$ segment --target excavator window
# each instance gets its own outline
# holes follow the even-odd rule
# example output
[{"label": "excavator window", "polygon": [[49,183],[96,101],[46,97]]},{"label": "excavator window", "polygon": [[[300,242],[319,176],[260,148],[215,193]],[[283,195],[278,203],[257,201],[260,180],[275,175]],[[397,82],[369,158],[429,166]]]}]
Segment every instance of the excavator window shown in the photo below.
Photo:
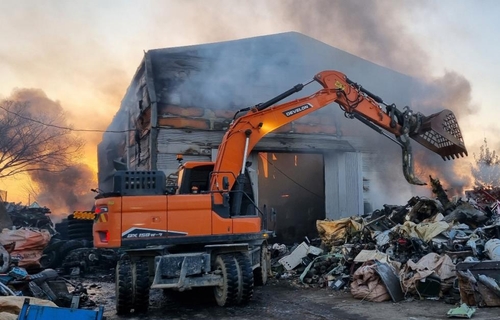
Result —
[{"label": "excavator window", "polygon": [[209,185],[210,174],[213,170],[213,165],[203,165],[196,167],[187,169],[186,167],[184,170],[181,185],[179,189],[179,194],[184,194],[203,193],[204,191],[208,191]]}]

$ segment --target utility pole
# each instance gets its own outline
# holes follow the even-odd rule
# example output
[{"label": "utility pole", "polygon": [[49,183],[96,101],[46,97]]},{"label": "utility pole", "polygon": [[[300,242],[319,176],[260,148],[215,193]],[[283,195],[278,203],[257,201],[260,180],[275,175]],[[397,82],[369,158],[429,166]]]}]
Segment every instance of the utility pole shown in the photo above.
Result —
[{"label": "utility pole", "polygon": [[1,230],[4,228],[12,228],[13,224],[9,214],[8,214],[4,205],[4,199],[3,201],[1,194],[0,196],[0,226]]}]

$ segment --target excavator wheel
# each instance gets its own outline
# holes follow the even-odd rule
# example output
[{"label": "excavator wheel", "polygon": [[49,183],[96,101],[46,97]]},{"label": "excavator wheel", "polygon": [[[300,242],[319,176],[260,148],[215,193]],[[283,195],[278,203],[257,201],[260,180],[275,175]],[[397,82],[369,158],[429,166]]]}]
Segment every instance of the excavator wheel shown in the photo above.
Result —
[{"label": "excavator wheel", "polygon": [[132,262],[132,296],[134,313],[147,313],[149,306],[149,295],[150,291],[149,270],[148,261],[144,259],[138,259]]},{"label": "excavator wheel", "polygon": [[117,314],[121,315],[130,313],[132,307],[133,301],[132,278],[132,272],[131,263],[129,259],[125,257],[120,259],[117,264],[116,269],[115,286],[116,302],[115,300],[116,310]]},{"label": "excavator wheel", "polygon": [[257,286],[261,286],[266,285],[268,279],[268,275],[270,263],[270,258],[267,246],[267,243],[263,243],[261,247],[260,263],[260,267],[256,268],[253,272],[254,276],[254,284]]},{"label": "excavator wheel", "polygon": [[252,297],[253,293],[254,281],[253,272],[250,260],[248,256],[242,253],[237,253],[235,256],[238,274],[238,287],[237,304],[246,304]]},{"label": "excavator wheel", "polygon": [[236,303],[238,299],[238,292],[239,288],[238,279],[238,273],[236,260],[232,254],[221,254],[216,257],[214,264],[214,270],[223,277],[223,282],[221,286],[214,287],[214,294],[216,302],[220,306],[228,306],[232,305]]}]

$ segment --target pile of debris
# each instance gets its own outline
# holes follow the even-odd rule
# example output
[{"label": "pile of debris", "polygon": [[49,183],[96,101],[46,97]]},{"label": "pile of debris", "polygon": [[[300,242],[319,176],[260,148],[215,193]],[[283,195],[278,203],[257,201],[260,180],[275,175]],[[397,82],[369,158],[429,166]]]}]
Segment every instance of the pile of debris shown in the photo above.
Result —
[{"label": "pile of debris", "polygon": [[52,235],[56,233],[54,227],[54,225],[50,218],[51,213],[50,209],[46,207],[32,206],[27,206],[20,204],[5,202],[5,209],[10,217],[13,226],[17,228],[28,228],[41,229],[48,230]]},{"label": "pile of debris", "polygon": [[26,206],[14,203],[0,202],[0,244],[4,258],[3,257],[0,266],[0,272],[6,272],[10,265],[12,259],[16,261],[16,265],[25,268],[39,270],[41,266],[39,262],[42,256],[42,252],[56,232],[53,224],[50,218],[50,211],[47,207],[33,206]]},{"label": "pile of debris", "polygon": [[109,273],[116,265],[119,255],[119,251],[111,249],[94,248],[92,231],[93,221],[95,216],[93,212],[89,211],[75,211],[56,225],[57,234],[51,240],[49,244],[45,249],[41,261],[42,268],[54,268],[65,274],[73,276],[80,276],[98,273]]},{"label": "pile of debris", "polygon": [[313,246],[311,242],[305,242],[288,251],[276,244],[271,249],[278,276],[284,278],[296,275],[303,285],[329,287],[337,290],[349,288],[354,297],[370,301],[401,300],[411,298],[443,299],[449,303],[463,302],[468,305],[485,306],[500,306],[500,202],[490,194],[486,198],[484,189],[466,193],[467,197],[449,199],[439,180],[431,178],[433,192],[438,196],[434,199],[415,197],[411,198],[406,205],[388,205],[367,215],[347,218],[333,221],[316,221],[320,240],[319,247]]},{"label": "pile of debris", "polygon": [[[89,297],[87,290],[80,282],[74,282],[62,277],[61,274],[67,274],[74,269],[79,270],[83,267],[88,267],[102,264],[107,270],[114,268],[117,259],[115,251],[103,252],[93,248],[91,241],[85,241],[82,237],[88,234],[91,239],[91,231],[88,227],[88,221],[78,223],[77,227],[73,226],[72,229],[78,231],[79,238],[75,240],[62,239],[50,218],[50,212],[49,208],[30,207],[9,203],[0,202],[0,223],[2,228],[0,234],[0,319],[17,319],[17,315],[39,307],[30,305],[29,299],[25,301],[23,297],[29,297],[31,303],[40,304],[44,301],[51,307],[56,307],[53,314],[62,314],[64,308],[70,307],[73,315],[79,307],[91,308],[96,305]],[[61,269],[46,268],[49,261],[53,266]],[[77,310],[83,312],[94,314],[88,310]],[[49,312],[48,308],[44,312]]]}]

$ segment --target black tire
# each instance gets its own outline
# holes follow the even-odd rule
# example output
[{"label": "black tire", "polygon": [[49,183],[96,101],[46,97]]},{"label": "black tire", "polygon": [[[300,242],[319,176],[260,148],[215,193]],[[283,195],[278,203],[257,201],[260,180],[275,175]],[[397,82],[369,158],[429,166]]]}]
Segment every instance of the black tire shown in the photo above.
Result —
[{"label": "black tire", "polygon": [[91,234],[92,232],[92,227],[80,227],[78,228],[69,229],[68,231],[68,235],[74,234],[77,233],[86,233],[84,232]]},{"label": "black tire", "polygon": [[79,226],[91,225],[93,224],[93,220],[74,219],[73,219],[72,220],[68,220],[68,227]]},{"label": "black tire", "polygon": [[145,313],[148,311],[149,305],[150,283],[149,278],[149,268],[148,261],[144,259],[138,259],[132,262],[132,271],[133,305],[134,313]]},{"label": "black tire", "polygon": [[253,270],[254,280],[254,284],[257,286],[261,286],[266,285],[268,279],[268,275],[270,264],[270,258],[267,246],[267,243],[263,243],[261,246],[260,257],[260,267],[257,268]]},{"label": "black tire", "polygon": [[0,245],[0,257],[1,263],[0,268],[0,272],[3,273],[7,272],[9,270],[11,261],[10,255],[7,251],[3,246],[4,245]]},{"label": "black tire", "polygon": [[68,242],[53,238],[50,242],[48,246],[44,249],[42,257],[40,259],[40,265],[43,270],[49,268],[53,269],[59,266],[62,260],[61,249]]},{"label": "black tire", "polygon": [[93,226],[93,224],[89,224],[87,225],[74,225],[68,226],[68,231],[70,232],[74,231],[78,231],[85,230],[83,231],[92,230]]},{"label": "black tire", "polygon": [[59,238],[63,239],[67,239],[68,227],[68,222],[67,218],[65,218],[59,223],[55,224],[55,229],[58,234]]},{"label": "black tire", "polygon": [[118,315],[129,314],[133,306],[133,300],[132,277],[132,271],[130,259],[123,258],[118,261],[115,271],[115,290],[116,298],[115,302],[116,312]]},{"label": "black tire", "polygon": [[45,269],[50,268],[52,269],[57,268],[61,261],[60,257],[56,251],[47,251],[49,252],[43,254],[40,259],[39,261],[41,269]]},{"label": "black tire", "polygon": [[223,254],[216,257],[214,264],[214,270],[223,277],[223,282],[221,286],[214,287],[214,294],[216,302],[220,306],[229,306],[233,305],[237,302],[239,286],[238,285],[238,274],[236,260],[232,254]]},{"label": "black tire", "polygon": [[235,255],[235,260],[237,264],[238,278],[238,287],[237,304],[246,304],[252,298],[253,294],[254,283],[254,279],[252,267],[248,254],[239,253]]},{"label": "black tire", "polygon": [[78,240],[82,245],[85,248],[93,248],[93,239],[90,240],[86,239],[81,239],[83,240]]},{"label": "black tire", "polygon": [[92,231],[90,230],[82,230],[80,231],[70,232],[68,235],[70,239],[81,238],[89,239],[92,238]]},{"label": "black tire", "polygon": [[68,242],[58,239],[52,238],[48,245],[44,250],[43,253],[47,253],[51,251],[58,251]]},{"label": "black tire", "polygon": [[69,233],[69,238],[72,240],[93,240],[91,232],[80,232],[76,233]]},{"label": "black tire", "polygon": [[83,247],[83,243],[77,240],[69,240],[62,245],[58,251],[59,251],[59,255],[62,261],[67,254],[73,250],[78,249]]}]

